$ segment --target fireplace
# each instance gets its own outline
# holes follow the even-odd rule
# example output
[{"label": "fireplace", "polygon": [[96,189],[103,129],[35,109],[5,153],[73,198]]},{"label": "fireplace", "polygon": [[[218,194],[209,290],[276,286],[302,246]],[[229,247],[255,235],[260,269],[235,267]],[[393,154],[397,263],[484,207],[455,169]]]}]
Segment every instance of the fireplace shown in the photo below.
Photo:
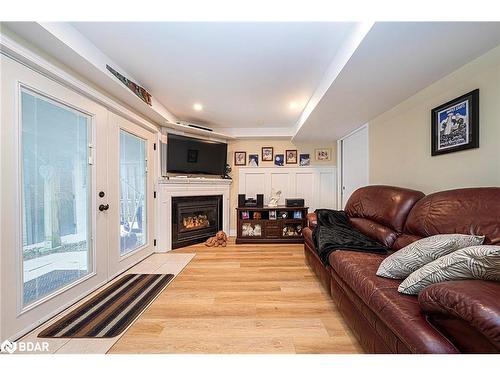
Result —
[{"label": "fireplace", "polygon": [[216,232],[222,229],[222,195],[212,195],[210,196],[198,196],[172,197],[172,248],[174,249],[202,242],[208,238],[216,234]]}]

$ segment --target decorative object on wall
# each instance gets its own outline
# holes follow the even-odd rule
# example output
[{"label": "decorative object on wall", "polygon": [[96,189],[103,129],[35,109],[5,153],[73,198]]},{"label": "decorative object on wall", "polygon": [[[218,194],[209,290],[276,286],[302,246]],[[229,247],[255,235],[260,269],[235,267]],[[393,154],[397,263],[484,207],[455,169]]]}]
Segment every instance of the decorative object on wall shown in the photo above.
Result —
[{"label": "decorative object on wall", "polygon": [[476,89],[431,110],[431,141],[432,145],[431,154],[432,156],[479,147],[479,89]]},{"label": "decorative object on wall", "polygon": [[253,167],[257,167],[259,164],[259,158],[258,154],[250,154],[249,157],[249,161],[248,165]]},{"label": "decorative object on wall", "polygon": [[331,159],[331,149],[329,148],[323,148],[321,149],[316,149],[315,152],[315,159],[318,161],[330,161]]},{"label": "decorative object on wall", "polygon": [[262,151],[261,160],[264,161],[273,161],[274,154],[273,149],[273,147],[262,147]]},{"label": "decorative object on wall", "polygon": [[289,164],[297,164],[297,150],[286,150],[286,163]]},{"label": "decorative object on wall", "polygon": [[271,198],[270,199],[267,206],[270,207],[277,207],[279,199],[280,199],[282,193],[281,190],[276,191],[273,189]]},{"label": "decorative object on wall", "polygon": [[274,158],[274,164],[277,166],[283,166],[284,164],[284,154],[276,154]]},{"label": "decorative object on wall", "polygon": [[151,96],[149,92],[147,90],[128,79],[124,76],[108,65],[106,65],[107,70],[109,71],[116,77],[125,85],[137,96],[147,104],[151,106],[152,105],[151,100]]},{"label": "decorative object on wall", "polygon": [[234,165],[237,166],[245,166],[246,164],[246,152],[244,151],[235,151],[234,156]]},{"label": "decorative object on wall", "polygon": [[300,154],[299,159],[299,165],[302,166],[309,166],[310,164],[310,154]]}]

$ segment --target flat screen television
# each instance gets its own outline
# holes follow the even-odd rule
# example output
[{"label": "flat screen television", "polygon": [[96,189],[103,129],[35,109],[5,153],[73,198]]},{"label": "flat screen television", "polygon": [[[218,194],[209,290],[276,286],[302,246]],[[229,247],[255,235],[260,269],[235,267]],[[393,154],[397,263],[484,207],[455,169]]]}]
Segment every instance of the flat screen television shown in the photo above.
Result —
[{"label": "flat screen television", "polygon": [[227,144],[219,142],[198,139],[169,133],[167,136],[167,173],[193,174],[224,175],[225,167],[227,160]]}]

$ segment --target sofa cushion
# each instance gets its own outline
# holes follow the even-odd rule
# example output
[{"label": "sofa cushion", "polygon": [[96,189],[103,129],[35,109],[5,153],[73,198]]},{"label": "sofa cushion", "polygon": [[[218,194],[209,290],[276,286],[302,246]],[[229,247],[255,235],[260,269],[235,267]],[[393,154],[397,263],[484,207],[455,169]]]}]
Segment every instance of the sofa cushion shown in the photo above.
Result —
[{"label": "sofa cushion", "polygon": [[413,296],[401,295],[397,290],[399,281],[376,276],[375,272],[384,258],[383,255],[363,253],[340,250],[331,254],[329,259],[332,269],[340,278],[367,306],[398,337],[414,353],[437,352],[453,352],[457,350],[436,330],[427,322],[420,309],[417,298]]},{"label": "sofa cushion", "polygon": [[415,236],[424,237],[446,233],[456,233],[480,235],[486,236],[484,244],[500,244],[500,188],[496,187],[470,188],[445,191],[428,195],[417,202],[409,214],[405,226],[404,232]]},{"label": "sofa cushion", "polygon": [[467,235],[459,234],[442,234],[421,239],[412,243],[400,250],[384,259],[377,270],[377,275],[395,279],[403,279],[407,277],[416,270],[440,257],[451,253],[462,248],[483,244],[484,236]]},{"label": "sofa cushion", "polygon": [[392,229],[398,233],[402,232],[408,214],[417,201],[424,197],[424,193],[418,191],[396,187],[377,185],[372,185],[361,188],[355,191],[351,196],[346,204],[345,211],[350,218],[363,218],[380,224]]},{"label": "sofa cushion", "polygon": [[458,250],[452,253],[439,258],[436,260],[425,265],[408,276],[399,286],[398,291],[405,294],[412,294],[416,295],[429,285],[445,281],[461,280],[468,279],[493,280],[500,281],[500,246],[484,245],[480,246],[473,246]]}]

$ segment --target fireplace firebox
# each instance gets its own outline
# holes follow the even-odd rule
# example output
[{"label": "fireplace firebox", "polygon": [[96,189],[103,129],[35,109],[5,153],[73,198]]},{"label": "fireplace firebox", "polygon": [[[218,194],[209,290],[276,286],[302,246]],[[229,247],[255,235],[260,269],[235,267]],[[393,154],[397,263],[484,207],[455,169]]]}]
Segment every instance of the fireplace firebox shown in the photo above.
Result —
[{"label": "fireplace firebox", "polygon": [[172,197],[172,248],[174,249],[202,242],[208,238],[216,234],[216,232],[222,229],[222,195],[213,195],[211,196],[198,196]]}]

